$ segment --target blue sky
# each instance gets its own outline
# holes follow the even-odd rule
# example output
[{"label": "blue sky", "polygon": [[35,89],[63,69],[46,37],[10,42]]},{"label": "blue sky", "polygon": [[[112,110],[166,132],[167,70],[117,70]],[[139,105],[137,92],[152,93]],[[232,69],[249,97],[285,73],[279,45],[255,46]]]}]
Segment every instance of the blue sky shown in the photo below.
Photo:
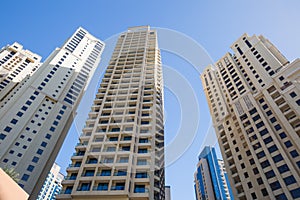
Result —
[{"label": "blue sky", "polygon": [[[253,34],[262,34],[273,42],[290,61],[299,57],[300,35],[299,21],[300,17],[300,4],[299,0],[284,1],[280,0],[261,0],[243,1],[239,0],[215,1],[193,0],[185,1],[155,0],[149,1],[139,0],[112,0],[106,1],[102,0],[88,0],[84,1],[72,0],[60,1],[56,0],[40,1],[29,0],[25,1],[5,1],[1,3],[1,27],[0,46],[11,44],[15,41],[19,42],[26,48],[42,56],[43,60],[57,47],[61,46],[66,39],[80,26],[86,29],[92,34],[102,40],[106,40],[112,36],[124,31],[131,26],[145,25],[172,30],[203,48],[202,54],[206,52],[214,62],[228,52],[231,44],[244,33]],[[194,200],[193,175],[197,161],[197,156],[205,142],[206,134],[210,135],[214,132],[209,129],[210,117],[199,77],[199,71],[207,64],[208,60],[201,57],[190,58],[185,55],[181,55],[162,50],[162,61],[164,65],[165,81],[166,145],[168,146],[182,134],[186,134],[188,148],[181,152],[178,158],[167,164],[166,173],[166,183],[171,186],[173,200]],[[109,58],[113,46],[108,47],[104,53],[102,62],[95,75],[83,100],[84,104],[80,106],[76,122],[71,128],[61,152],[57,159],[57,163],[62,166],[63,171],[70,162],[70,157],[73,151],[88,111],[101,76]],[[195,51],[183,45],[186,54],[194,55]],[[183,99],[181,91],[188,92],[189,99]],[[195,127],[195,134],[188,129]],[[172,152],[168,152],[167,157],[172,157]],[[190,110],[190,106],[194,106],[195,110]],[[109,45],[113,44],[109,39]],[[170,39],[169,44],[173,43]]]}]

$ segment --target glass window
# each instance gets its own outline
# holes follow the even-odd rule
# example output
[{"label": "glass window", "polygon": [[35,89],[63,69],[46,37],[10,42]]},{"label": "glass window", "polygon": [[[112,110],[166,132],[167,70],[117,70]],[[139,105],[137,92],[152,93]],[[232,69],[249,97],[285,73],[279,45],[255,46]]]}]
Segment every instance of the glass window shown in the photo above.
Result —
[{"label": "glass window", "polygon": [[273,157],[272,157],[275,163],[280,161],[284,159],[283,158],[281,154],[279,154],[277,155]]},{"label": "glass window", "polygon": [[30,176],[28,174],[24,174],[21,179],[23,181],[27,181],[28,180]]},{"label": "glass window", "polygon": [[272,183],[271,182],[270,186],[273,191],[274,191],[281,188],[281,186],[279,182],[277,181],[276,181]]},{"label": "glass window", "polygon": [[284,179],[285,184],[288,185],[295,183],[296,183],[296,181],[293,175],[289,176],[285,178]]}]

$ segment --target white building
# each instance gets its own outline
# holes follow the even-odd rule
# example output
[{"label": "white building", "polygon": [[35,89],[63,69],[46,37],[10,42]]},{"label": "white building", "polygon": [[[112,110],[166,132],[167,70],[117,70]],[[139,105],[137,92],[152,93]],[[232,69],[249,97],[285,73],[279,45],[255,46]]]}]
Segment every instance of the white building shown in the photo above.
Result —
[{"label": "white building", "polygon": [[64,177],[64,176],[60,171],[61,168],[55,163],[54,163],[42,187],[38,196],[37,200],[53,200],[55,199],[57,194],[59,194],[62,188],[62,187],[61,183]]},{"label": "white building", "polygon": [[21,86],[18,84],[24,79],[32,75],[40,66],[41,57],[38,55],[28,50],[24,50],[22,45],[16,42],[14,44],[3,47],[0,51],[0,109],[11,97],[11,91]]},{"label": "white building", "polygon": [[228,53],[213,66],[209,66],[201,76],[204,89],[209,106],[221,151],[233,194],[235,199],[300,199],[300,91],[300,60],[298,59],[290,63],[271,42],[262,36],[243,34],[231,47],[235,54]]},{"label": "white building", "polygon": [[11,92],[11,96],[4,106],[0,110],[0,167],[14,168],[20,175],[19,185],[29,194],[31,199],[36,199],[39,192],[50,169],[54,162],[75,115],[76,109],[99,62],[104,45],[101,41],[89,34],[86,30],[79,28],[65,43],[62,48],[58,48],[54,51],[31,77],[24,79],[20,82],[18,87]]},{"label": "white building", "polygon": [[75,152],[71,159],[71,164],[67,170],[68,176],[63,182],[63,190],[57,199],[82,199],[87,198],[91,199],[140,200],[165,200],[164,169],[164,140],[163,105],[163,85],[160,52],[158,48],[156,31],[146,26],[130,28],[119,36],[116,46],[90,112]]}]

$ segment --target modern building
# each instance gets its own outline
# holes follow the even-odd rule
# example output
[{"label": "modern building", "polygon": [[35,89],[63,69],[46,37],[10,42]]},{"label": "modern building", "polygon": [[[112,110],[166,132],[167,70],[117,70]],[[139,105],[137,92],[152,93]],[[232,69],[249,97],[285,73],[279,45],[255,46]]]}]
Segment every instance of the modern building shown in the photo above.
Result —
[{"label": "modern building", "polygon": [[165,199],[164,151],[163,95],[163,84],[160,51],[158,47],[156,31],[147,26],[131,27],[119,36],[116,46],[95,98],[93,105],[76,147],[76,151],[71,158],[71,163],[67,170],[67,176],[63,183],[63,190],[57,199],[99,199],[132,200],[136,199],[143,200],[160,200]]},{"label": "modern building", "polygon": [[171,187],[169,186],[165,186],[165,200],[171,200]]},{"label": "modern building", "polygon": [[200,154],[199,157],[199,161],[197,165],[197,170],[194,175],[194,179],[195,185],[194,185],[196,197],[197,200],[204,200],[208,199],[213,200],[229,200],[233,198],[226,171],[224,168],[223,161],[218,159],[216,155],[215,148],[210,146],[206,146]]},{"label": "modern building", "polygon": [[54,200],[56,199],[56,195],[59,194],[62,188],[62,187],[61,183],[64,178],[64,175],[61,173],[60,172],[61,167],[55,163],[54,163],[42,187],[38,196],[37,200]]},{"label": "modern building", "polygon": [[16,42],[14,44],[3,47],[0,51],[0,108],[2,108],[11,97],[13,94],[10,93],[16,88],[20,87],[19,83],[24,79],[30,77],[40,66],[41,57],[38,55],[28,50],[24,50],[22,45]]},{"label": "modern building", "polygon": [[228,53],[213,66],[207,67],[201,76],[205,94],[208,102],[219,144],[235,199],[300,199],[300,108],[300,58],[290,63],[271,42],[262,36],[243,34],[231,47],[235,54]]},{"label": "modern building", "polygon": [[75,115],[76,109],[99,62],[104,45],[101,41],[89,34],[86,30],[79,28],[65,43],[61,48],[57,48],[39,68],[35,73],[28,78],[22,80],[17,88],[10,92],[11,96],[4,106],[0,110],[0,167],[13,168],[20,174],[20,178],[19,185],[30,195],[30,199],[36,199],[39,192],[54,162]]}]

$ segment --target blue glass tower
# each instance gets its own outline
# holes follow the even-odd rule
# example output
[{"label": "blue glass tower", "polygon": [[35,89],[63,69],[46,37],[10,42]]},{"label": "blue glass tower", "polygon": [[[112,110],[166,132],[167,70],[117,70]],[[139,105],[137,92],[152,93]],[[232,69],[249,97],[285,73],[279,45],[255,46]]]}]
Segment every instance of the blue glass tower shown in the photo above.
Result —
[{"label": "blue glass tower", "polygon": [[214,148],[210,146],[206,146],[200,154],[199,157],[199,161],[197,166],[197,170],[194,177],[195,179],[195,183],[194,188],[195,186],[196,199],[199,200],[207,199],[224,200],[233,199],[233,198],[227,175],[223,165],[223,161],[217,159],[216,153]]}]

